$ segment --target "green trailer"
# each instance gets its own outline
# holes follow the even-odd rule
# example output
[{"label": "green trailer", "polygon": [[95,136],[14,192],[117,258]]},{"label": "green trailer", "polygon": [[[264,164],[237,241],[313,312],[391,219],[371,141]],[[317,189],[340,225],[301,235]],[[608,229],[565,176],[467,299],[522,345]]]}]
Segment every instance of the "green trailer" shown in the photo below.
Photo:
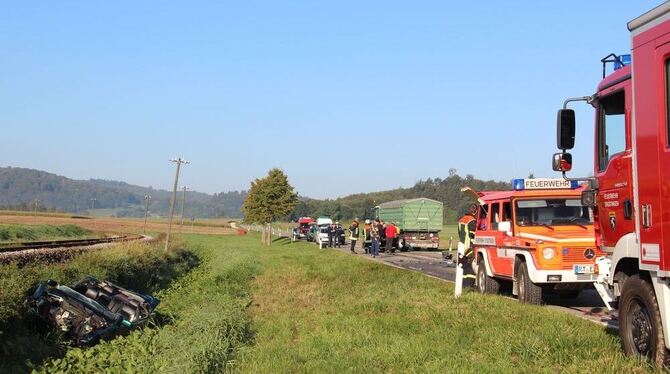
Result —
[{"label": "green trailer", "polygon": [[386,222],[393,222],[400,228],[399,247],[406,249],[414,248],[435,249],[439,248],[439,233],[442,229],[443,225],[443,203],[439,201],[426,198],[414,198],[416,199],[397,200],[384,203],[376,207],[376,217]]}]

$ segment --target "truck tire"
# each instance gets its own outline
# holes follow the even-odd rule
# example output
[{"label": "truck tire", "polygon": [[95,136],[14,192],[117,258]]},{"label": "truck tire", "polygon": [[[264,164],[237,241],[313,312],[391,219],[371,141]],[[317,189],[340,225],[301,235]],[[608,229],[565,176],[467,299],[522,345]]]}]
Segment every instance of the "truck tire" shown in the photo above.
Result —
[{"label": "truck tire", "polygon": [[528,274],[527,266],[525,262],[521,260],[519,267],[517,275],[518,285],[518,300],[524,303],[538,305],[542,304],[542,288],[532,282]]},{"label": "truck tire", "polygon": [[480,293],[487,294],[498,294],[500,290],[500,284],[495,278],[489,277],[486,273],[485,264],[481,256],[478,261],[476,282],[477,280],[477,288]]},{"label": "truck tire", "polygon": [[659,308],[652,284],[645,280],[641,279],[639,274],[634,274],[624,282],[619,305],[620,335],[625,353],[639,357],[644,357],[660,366],[667,366],[670,362],[670,356],[665,347],[664,336]]}]

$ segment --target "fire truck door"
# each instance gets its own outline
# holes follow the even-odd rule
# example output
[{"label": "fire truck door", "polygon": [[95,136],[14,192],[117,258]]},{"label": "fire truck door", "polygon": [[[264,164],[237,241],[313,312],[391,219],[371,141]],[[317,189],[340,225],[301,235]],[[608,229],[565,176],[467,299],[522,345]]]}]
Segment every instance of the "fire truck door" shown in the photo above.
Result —
[{"label": "fire truck door", "polygon": [[630,137],[631,100],[630,87],[630,80],[616,86],[601,95],[598,104],[597,127],[596,137],[597,149],[596,156],[597,176],[601,182],[597,200],[599,213],[600,235],[604,246],[613,248],[624,234],[634,232],[632,182],[632,145]]},{"label": "fire truck door", "polygon": [[[662,119],[660,132],[662,141],[658,143],[663,145],[659,147],[659,160],[657,164],[661,175],[660,182],[660,189],[661,217],[659,224],[659,229],[661,233],[661,249],[664,249],[666,253],[670,248],[670,44],[664,44],[663,49],[664,77],[663,88],[665,91],[665,113]],[[670,269],[670,256],[662,256],[663,262],[661,266],[664,271]]]},{"label": "fire truck door", "polygon": [[635,103],[635,130],[638,202],[636,207],[638,217],[640,244],[640,267],[649,270],[669,270],[670,264],[662,249],[670,247],[670,187],[670,164],[668,124],[669,107],[668,102],[670,98],[667,85],[670,81],[670,44],[661,44],[659,40],[634,50],[634,61],[633,68]]}]

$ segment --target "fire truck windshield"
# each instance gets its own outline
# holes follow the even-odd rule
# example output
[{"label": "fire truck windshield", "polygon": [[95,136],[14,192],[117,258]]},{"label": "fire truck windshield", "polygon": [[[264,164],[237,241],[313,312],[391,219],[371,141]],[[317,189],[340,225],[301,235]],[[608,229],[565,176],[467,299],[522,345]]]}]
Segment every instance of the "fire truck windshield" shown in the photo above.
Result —
[{"label": "fire truck windshield", "polygon": [[534,199],[532,200],[520,200],[516,202],[516,223],[520,226],[539,226],[574,225],[588,225],[592,224],[591,214],[588,207],[584,207],[579,199]]}]

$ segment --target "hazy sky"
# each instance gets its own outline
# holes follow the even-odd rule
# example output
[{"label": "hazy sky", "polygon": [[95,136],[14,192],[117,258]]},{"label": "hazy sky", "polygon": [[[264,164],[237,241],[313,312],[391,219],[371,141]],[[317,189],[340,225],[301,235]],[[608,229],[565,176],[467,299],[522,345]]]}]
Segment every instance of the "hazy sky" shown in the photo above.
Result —
[{"label": "hazy sky", "polygon": [[[599,60],[610,52],[627,53],[631,44],[625,23],[657,5],[660,1],[514,1],[505,2],[385,1],[234,1],[94,2],[90,1],[0,2],[0,123],[2,130],[0,165],[36,168],[78,179],[101,178],[170,189],[175,168],[167,160],[179,154],[193,163],[185,167],[182,182],[206,193],[248,188],[249,181],[275,166],[284,169],[300,195],[323,198],[413,185],[418,179],[446,176],[450,167],[482,178],[506,180],[533,172],[538,176],[556,176],[550,167],[550,156],[555,150],[555,114],[565,98],[593,93],[602,74]],[[583,103],[579,108],[574,175],[587,173],[592,169],[593,114]]]}]

